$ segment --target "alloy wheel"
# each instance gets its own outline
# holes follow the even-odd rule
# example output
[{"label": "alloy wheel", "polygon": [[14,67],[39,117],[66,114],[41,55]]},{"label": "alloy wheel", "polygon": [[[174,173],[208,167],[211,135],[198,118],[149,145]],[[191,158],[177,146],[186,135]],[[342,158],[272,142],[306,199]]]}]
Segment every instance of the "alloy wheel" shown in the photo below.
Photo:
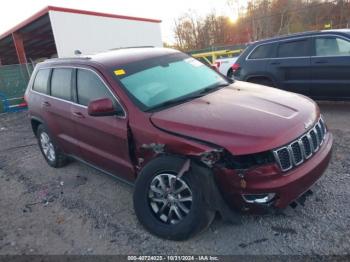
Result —
[{"label": "alloy wheel", "polygon": [[42,132],[40,135],[40,144],[44,154],[47,158],[47,159],[51,161],[55,161],[56,155],[55,157],[55,152],[54,147],[51,141],[49,136],[46,132]]},{"label": "alloy wheel", "polygon": [[152,181],[149,188],[148,197],[150,206],[153,212],[158,219],[162,222],[168,224],[176,224],[183,220],[189,213],[191,209],[192,205],[192,192],[189,186],[186,181],[179,177],[173,174],[166,173],[162,173],[155,176]]}]

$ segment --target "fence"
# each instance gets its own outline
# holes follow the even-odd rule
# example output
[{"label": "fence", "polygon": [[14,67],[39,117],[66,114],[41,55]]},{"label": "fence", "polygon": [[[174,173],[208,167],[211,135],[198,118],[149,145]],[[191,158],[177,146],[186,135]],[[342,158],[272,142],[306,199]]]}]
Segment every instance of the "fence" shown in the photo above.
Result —
[{"label": "fence", "polygon": [[5,112],[21,110],[24,106],[23,96],[32,72],[34,67],[32,64],[17,64],[15,65],[8,65],[0,66],[0,113]]},{"label": "fence", "polygon": [[218,46],[214,46],[203,49],[193,50],[187,52],[188,54],[193,55],[200,53],[210,52],[217,51],[227,50],[231,50],[231,51],[244,49],[246,46],[246,44],[237,44],[239,45],[234,45]]}]

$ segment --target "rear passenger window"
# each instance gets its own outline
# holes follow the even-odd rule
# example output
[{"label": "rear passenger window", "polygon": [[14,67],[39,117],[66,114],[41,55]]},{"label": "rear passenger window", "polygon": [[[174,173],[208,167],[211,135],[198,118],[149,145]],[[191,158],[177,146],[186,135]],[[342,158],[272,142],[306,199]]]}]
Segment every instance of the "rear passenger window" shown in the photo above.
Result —
[{"label": "rear passenger window", "polygon": [[305,38],[305,40],[299,40],[297,41],[280,43],[278,49],[278,57],[296,57],[311,56],[308,42]]},{"label": "rear passenger window", "polygon": [[272,53],[273,45],[271,44],[266,44],[264,45],[258,46],[254,51],[249,57],[249,59],[257,59],[270,58],[272,57]]},{"label": "rear passenger window", "polygon": [[66,100],[71,100],[71,89],[72,69],[58,68],[53,70],[51,81],[51,94],[52,96]]},{"label": "rear passenger window", "polygon": [[87,70],[78,69],[77,74],[77,90],[78,100],[79,104],[87,106],[89,103],[91,101],[103,98],[109,98],[113,101],[115,100],[110,92],[101,80],[96,74],[91,71]]},{"label": "rear passenger window", "polygon": [[33,90],[34,90],[41,93],[47,94],[48,81],[49,79],[50,69],[40,69],[36,75],[33,86]]},{"label": "rear passenger window", "polygon": [[316,38],[315,42],[316,50],[316,56],[349,56],[350,54],[350,42],[340,38],[330,37],[326,37],[322,38]]}]

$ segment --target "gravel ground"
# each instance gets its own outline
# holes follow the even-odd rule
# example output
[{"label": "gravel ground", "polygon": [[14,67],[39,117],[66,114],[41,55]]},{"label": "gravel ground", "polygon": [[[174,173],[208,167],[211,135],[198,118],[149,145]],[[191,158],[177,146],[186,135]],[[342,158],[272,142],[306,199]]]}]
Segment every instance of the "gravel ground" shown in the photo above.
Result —
[{"label": "gravel ground", "polygon": [[313,187],[314,194],[305,202],[305,206],[299,206],[295,209],[287,208],[281,215],[245,216],[242,225],[236,226],[223,223],[220,219],[216,219],[209,230],[185,242],[166,241],[151,235],[140,226],[133,211],[132,200],[132,187],[116,180],[78,162],[73,162],[64,168],[56,169],[51,168],[45,163],[34,138],[25,112],[0,115],[0,254],[141,254],[145,255],[166,254],[318,254],[350,254],[350,244],[350,103],[321,103],[325,119],[335,138],[334,150],[331,163],[325,174]]}]

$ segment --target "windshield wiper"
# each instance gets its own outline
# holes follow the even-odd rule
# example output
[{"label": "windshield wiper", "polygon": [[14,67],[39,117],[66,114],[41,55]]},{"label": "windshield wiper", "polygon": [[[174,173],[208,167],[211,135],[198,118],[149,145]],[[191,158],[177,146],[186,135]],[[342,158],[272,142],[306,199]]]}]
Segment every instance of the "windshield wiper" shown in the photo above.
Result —
[{"label": "windshield wiper", "polygon": [[228,83],[220,83],[222,84],[218,84],[211,86],[207,87],[201,90],[199,94],[204,94],[209,92],[214,91],[222,87],[225,87],[231,85]]},{"label": "windshield wiper", "polygon": [[204,95],[201,93],[197,93],[195,94],[186,96],[175,99],[169,100],[159,104],[153,107],[146,110],[146,112],[148,111],[152,111],[160,108],[167,107],[167,106],[179,104],[187,101],[192,100],[196,98],[202,97]]},{"label": "windshield wiper", "polygon": [[161,108],[169,106],[178,104],[204,96],[205,94],[226,86],[230,85],[230,83],[220,83],[222,84],[218,84],[211,86],[207,87],[191,95],[189,95],[182,97],[166,101],[155,106],[144,111],[146,111],[146,112],[155,110]]}]

